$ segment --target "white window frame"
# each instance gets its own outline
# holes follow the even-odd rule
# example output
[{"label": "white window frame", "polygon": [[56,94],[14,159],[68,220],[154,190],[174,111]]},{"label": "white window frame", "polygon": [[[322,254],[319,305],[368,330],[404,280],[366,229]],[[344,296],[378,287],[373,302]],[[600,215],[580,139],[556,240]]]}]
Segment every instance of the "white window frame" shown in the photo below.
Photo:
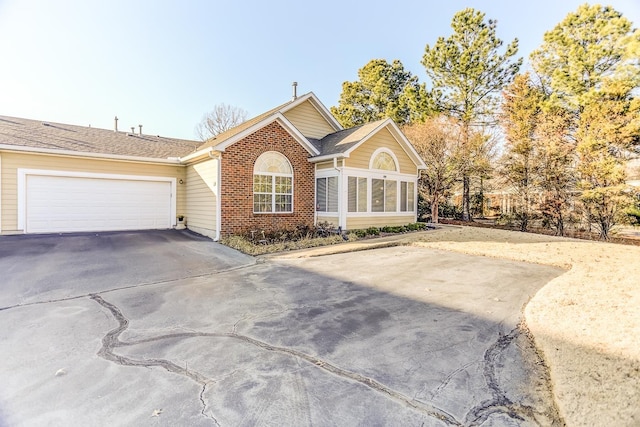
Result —
[{"label": "white window frame", "polygon": [[[374,151],[370,158],[369,165],[369,170],[374,171],[381,171],[387,173],[400,173],[400,165],[397,157],[394,152],[389,149],[385,147],[380,147]],[[373,167],[376,157],[382,153],[388,154],[394,160],[395,170],[377,169]]]},{"label": "white window frame", "polygon": [[[316,197],[316,212],[324,214],[335,214],[339,213],[339,201],[340,197],[339,188],[339,177],[336,175],[332,175],[328,176],[322,176],[316,177],[315,181]],[[326,181],[325,182],[325,200],[324,207],[320,204],[318,188],[318,181],[322,180]],[[335,180],[335,185],[333,188],[334,192],[332,195],[329,190],[329,179]],[[333,198],[335,205],[335,210],[331,210],[331,202]]]},{"label": "white window frame", "polygon": [[[276,151],[269,151],[261,154],[255,161],[252,177],[252,208],[254,214],[267,214],[272,215],[293,213],[295,208],[294,205],[294,171],[290,161],[284,154]],[[262,157],[268,155],[276,155],[286,162],[290,173],[272,172],[256,170],[259,161]],[[255,195],[270,195],[271,199],[271,211],[255,211],[256,204],[255,199]],[[255,177],[260,176],[269,177],[271,181],[271,192],[255,192]],[[276,178],[279,177],[290,178],[291,182],[291,189],[290,193],[278,193],[276,190]],[[291,210],[276,210],[277,203],[276,200],[277,196],[289,196],[291,199]]]}]

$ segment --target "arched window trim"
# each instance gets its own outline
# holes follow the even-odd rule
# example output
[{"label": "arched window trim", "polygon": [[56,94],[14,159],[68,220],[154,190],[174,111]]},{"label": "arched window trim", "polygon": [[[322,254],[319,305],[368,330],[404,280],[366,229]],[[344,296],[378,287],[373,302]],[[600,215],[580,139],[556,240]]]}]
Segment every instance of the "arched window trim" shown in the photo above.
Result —
[{"label": "arched window trim", "polygon": [[[255,161],[253,171],[253,209],[254,213],[265,213],[269,214],[288,213],[293,213],[293,168],[288,158],[282,153],[275,151],[268,151],[261,154]],[[272,156],[282,161],[288,172],[278,172],[265,170],[261,170],[261,166],[265,165],[265,157]]]},{"label": "arched window trim", "polygon": [[[398,159],[394,153],[389,148],[381,147],[374,151],[370,158],[369,167],[370,170],[386,171],[399,173],[400,172]],[[382,169],[374,169],[373,165],[376,158],[380,153],[385,153],[389,155],[393,159],[395,168],[393,171]]]}]

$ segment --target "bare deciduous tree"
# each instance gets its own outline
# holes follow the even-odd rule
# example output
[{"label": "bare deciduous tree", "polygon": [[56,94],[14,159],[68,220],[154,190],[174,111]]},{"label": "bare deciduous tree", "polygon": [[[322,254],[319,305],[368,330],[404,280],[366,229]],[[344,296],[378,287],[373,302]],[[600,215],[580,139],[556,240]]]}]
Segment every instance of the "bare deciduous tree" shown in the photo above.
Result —
[{"label": "bare deciduous tree", "polygon": [[438,223],[438,207],[440,202],[459,177],[459,167],[461,148],[461,128],[454,119],[441,116],[428,119],[425,122],[404,127],[403,131],[428,166],[420,178],[420,189],[431,204],[431,219],[433,223]]},{"label": "bare deciduous tree", "polygon": [[242,123],[247,120],[248,112],[242,108],[221,103],[214,106],[213,110],[203,115],[202,120],[195,126],[195,134],[200,140],[205,141]]}]

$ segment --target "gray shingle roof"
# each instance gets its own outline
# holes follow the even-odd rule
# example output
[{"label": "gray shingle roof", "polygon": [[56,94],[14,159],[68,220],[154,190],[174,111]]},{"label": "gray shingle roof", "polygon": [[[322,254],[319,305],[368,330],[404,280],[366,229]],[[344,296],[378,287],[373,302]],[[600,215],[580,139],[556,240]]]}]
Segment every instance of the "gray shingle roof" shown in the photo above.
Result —
[{"label": "gray shingle roof", "polygon": [[387,119],[381,120],[365,124],[333,133],[326,136],[320,140],[311,141],[319,148],[320,156],[333,155],[344,153],[356,145],[366,137],[382,123]]},{"label": "gray shingle roof", "polygon": [[72,151],[76,152],[164,159],[171,157],[182,157],[194,151],[202,143],[198,141],[185,140],[149,135],[142,135],[90,127],[86,127],[3,116],[0,116],[0,145]]}]

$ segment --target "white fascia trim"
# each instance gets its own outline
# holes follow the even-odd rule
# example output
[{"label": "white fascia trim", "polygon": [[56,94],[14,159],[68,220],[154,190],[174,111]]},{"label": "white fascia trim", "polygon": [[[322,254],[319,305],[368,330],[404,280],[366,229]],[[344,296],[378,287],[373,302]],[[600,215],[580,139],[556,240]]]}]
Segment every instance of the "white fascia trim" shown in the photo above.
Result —
[{"label": "white fascia trim", "polygon": [[171,213],[170,224],[176,226],[177,198],[177,178],[172,177],[154,176],[127,175],[83,172],[78,172],[59,170],[42,170],[17,168],[18,224],[18,229],[26,233],[25,225],[26,221],[26,179],[27,175],[36,175],[66,177],[88,178],[99,179],[127,180],[144,181],[170,182],[171,186]]},{"label": "white fascia trim", "polygon": [[391,126],[391,131],[394,135],[400,142],[400,144],[405,151],[414,161],[417,165],[418,170],[423,170],[427,169],[427,167],[420,155],[417,152],[414,147],[397,125],[393,120],[389,119],[389,123]]},{"label": "white fascia trim", "polygon": [[369,139],[373,137],[374,135],[387,126],[391,126],[390,132],[398,142],[405,152],[413,161],[416,165],[418,170],[423,170],[428,168],[413,146],[403,134],[395,122],[391,119],[386,119],[357,144],[347,150],[345,154],[349,154],[360,146]]},{"label": "white fascia trim", "polygon": [[313,92],[310,92],[300,97],[280,110],[281,113],[284,113],[296,107],[306,101],[310,100],[315,109],[325,118],[333,128],[337,131],[343,130],[343,128],[333,115],[317,97]]},{"label": "white fascia trim", "polygon": [[28,153],[47,154],[65,156],[92,158],[111,160],[119,160],[135,162],[153,163],[162,164],[179,165],[180,163],[178,159],[171,158],[165,159],[154,158],[134,156],[116,155],[97,153],[81,152],[69,150],[63,150],[29,147],[16,146],[12,145],[0,144],[0,151],[24,152]]},{"label": "white fascia trim", "polygon": [[382,129],[387,126],[388,122],[392,119],[388,119],[384,121],[370,132],[362,139],[356,144],[346,151],[345,152],[345,156],[348,156],[352,152],[358,148]]},{"label": "white fascia trim", "polygon": [[224,152],[226,148],[237,142],[260,129],[274,122],[278,121],[310,154],[315,155],[319,154],[319,152],[293,125],[282,113],[278,112],[266,118],[232,137],[213,148],[217,151]]}]

